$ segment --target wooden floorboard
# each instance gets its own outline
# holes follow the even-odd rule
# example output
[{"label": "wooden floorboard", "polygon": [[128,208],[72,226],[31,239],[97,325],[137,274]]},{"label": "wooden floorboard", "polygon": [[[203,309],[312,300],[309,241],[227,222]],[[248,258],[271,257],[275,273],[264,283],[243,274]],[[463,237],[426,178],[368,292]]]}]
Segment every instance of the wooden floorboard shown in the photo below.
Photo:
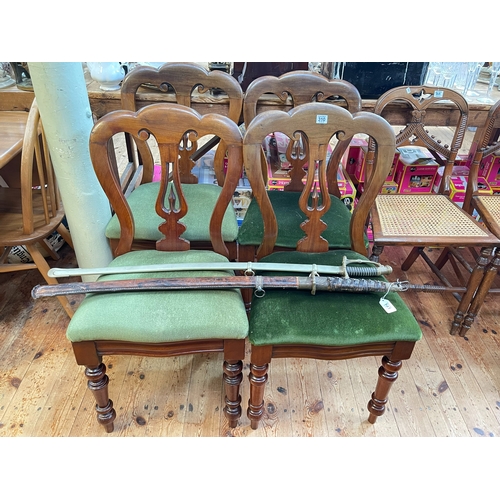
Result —
[{"label": "wooden floorboard", "polygon": [[[117,412],[114,433],[106,434],[96,420],[93,397],[86,387],[84,368],[76,365],[71,347],[64,335],[68,319],[56,298],[32,300],[29,291],[43,280],[37,271],[0,274],[0,436],[123,437],[195,437],[199,436],[272,437],[310,436],[321,437],[487,437],[500,435],[500,322],[497,305],[499,295],[489,294],[473,327],[466,338],[449,336],[450,322],[458,303],[452,295],[408,292],[402,295],[421,325],[424,337],[417,345],[411,359],[405,362],[391,392],[386,412],[373,426],[367,422],[368,412],[366,406],[374,387],[380,360],[372,357],[336,362],[302,359],[277,359],[272,362],[265,391],[265,415],[258,430],[251,430],[246,412],[249,391],[248,382],[250,346],[247,346],[242,390],[243,414],[237,429],[228,428],[223,413],[222,354],[193,355],[167,359],[125,356],[110,356],[105,360],[110,381],[110,396]],[[407,279],[414,283],[431,283],[436,281],[420,260],[407,272],[398,269],[406,254],[404,249],[386,249],[381,259],[395,268],[393,278]],[[72,251],[65,247],[59,266],[76,266]]]}]

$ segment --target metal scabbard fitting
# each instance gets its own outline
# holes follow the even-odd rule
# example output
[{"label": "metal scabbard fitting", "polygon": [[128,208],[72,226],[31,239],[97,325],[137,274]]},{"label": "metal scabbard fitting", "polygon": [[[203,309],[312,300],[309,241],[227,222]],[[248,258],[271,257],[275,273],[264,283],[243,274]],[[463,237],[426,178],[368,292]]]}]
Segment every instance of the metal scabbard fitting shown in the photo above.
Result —
[{"label": "metal scabbard fitting", "polygon": [[255,288],[254,295],[255,297],[260,298],[264,297],[266,293],[263,287],[263,277],[261,276],[256,276],[255,279]]}]

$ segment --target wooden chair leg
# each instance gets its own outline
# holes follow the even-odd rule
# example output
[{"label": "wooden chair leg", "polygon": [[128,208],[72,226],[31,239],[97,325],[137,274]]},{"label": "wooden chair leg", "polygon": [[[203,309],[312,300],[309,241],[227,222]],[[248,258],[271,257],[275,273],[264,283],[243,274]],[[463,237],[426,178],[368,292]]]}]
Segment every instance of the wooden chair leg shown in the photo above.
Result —
[{"label": "wooden chair leg", "polygon": [[85,374],[88,379],[88,387],[93,393],[96,403],[97,420],[102,425],[103,425],[107,433],[111,433],[115,427],[113,423],[116,417],[116,413],[113,407],[113,403],[108,396],[108,389],[109,379],[106,373],[106,367],[102,362],[97,366],[93,367],[87,366],[85,370]]},{"label": "wooden chair leg", "polygon": [[242,412],[241,403],[240,388],[243,377],[242,373],[243,367],[243,360],[245,357],[245,348],[246,342],[244,338],[239,340],[226,340],[224,343],[224,353],[223,376],[225,391],[225,406],[223,410],[228,422],[230,428],[236,427],[241,416]]},{"label": "wooden chair leg", "polygon": [[435,263],[436,267],[440,269],[444,266],[449,259],[449,248],[447,247],[442,250],[442,251]]},{"label": "wooden chair leg", "polygon": [[263,415],[264,401],[264,393],[265,387],[268,377],[268,370],[272,355],[272,346],[252,346],[252,352],[251,357],[249,378],[250,382],[250,396],[248,404],[247,415],[250,420],[252,429],[256,430]]},{"label": "wooden chair leg", "polygon": [[[486,284],[482,285],[482,282],[485,281],[485,269],[491,259],[492,248],[482,248],[480,253],[476,261],[476,264],[468,280],[466,292],[463,294],[453,320],[450,332],[451,335],[455,335],[460,332],[461,337],[465,335],[465,331],[462,325],[465,320],[465,316],[467,313],[467,318],[468,330],[470,328],[479,309],[480,303],[475,298],[478,294],[479,287],[481,286],[482,294],[484,290],[483,299],[490,287]],[[477,309],[475,313],[471,312],[473,300]],[[494,274],[489,282],[493,282]],[[471,310],[470,316],[468,311]],[[489,287],[485,290],[485,286]]]},{"label": "wooden chair leg", "polygon": [[250,395],[247,412],[247,415],[251,422],[251,428],[256,430],[263,415],[264,399],[264,394],[265,386],[268,378],[267,371],[268,373],[269,364],[265,364],[260,366],[254,364],[250,364],[250,373],[249,377],[250,383]]},{"label": "wooden chair leg", "polygon": [[376,262],[378,263],[380,259],[380,256],[384,248],[383,246],[379,246],[373,245],[370,257],[369,258],[371,261]]},{"label": "wooden chair leg", "polygon": [[398,372],[402,366],[402,362],[391,360],[385,355],[382,360],[382,365],[379,369],[378,374],[379,375],[376,388],[367,406],[368,410],[370,413],[368,420],[373,425],[378,417],[384,414],[388,399],[388,395],[393,383],[398,377]]},{"label": "wooden chair leg", "polygon": [[[48,272],[50,268],[42,254],[39,251],[34,244],[26,244],[26,247],[38,269],[48,284],[58,284],[57,280],[48,276]],[[74,311],[67,297],[65,296],[58,296],[57,298],[70,318],[72,318]]]},{"label": "wooden chair leg", "polygon": [[406,271],[410,269],[410,268],[413,264],[420,254],[420,248],[422,247],[414,247],[410,252],[401,266],[401,270]]},{"label": "wooden chair leg", "polygon": [[62,223],[56,228],[57,232],[61,235],[68,245],[73,249],[75,249],[74,248],[71,235],[67,228],[65,227],[63,223]]},{"label": "wooden chair leg", "polygon": [[42,248],[46,252],[48,256],[54,260],[58,260],[60,258],[59,255],[52,247],[48,242],[47,239],[43,239],[45,240],[40,240],[39,243]]},{"label": "wooden chair leg", "polygon": [[243,363],[241,360],[233,361],[225,360],[223,365],[225,392],[225,402],[224,413],[227,419],[230,428],[235,428],[241,416],[242,411],[241,404],[240,386],[242,381],[243,375],[242,376]]},{"label": "wooden chair leg", "polygon": [[470,306],[460,327],[459,336],[465,337],[472,325],[483,303],[486,296],[492,285],[500,266],[500,249],[497,248],[495,255],[490,264],[484,273],[483,278],[478,287]]}]

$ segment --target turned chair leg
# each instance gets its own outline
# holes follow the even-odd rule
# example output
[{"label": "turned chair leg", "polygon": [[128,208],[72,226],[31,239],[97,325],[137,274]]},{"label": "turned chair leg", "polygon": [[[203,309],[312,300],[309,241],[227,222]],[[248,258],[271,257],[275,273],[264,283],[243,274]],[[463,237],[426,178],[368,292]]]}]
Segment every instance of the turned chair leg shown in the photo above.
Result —
[{"label": "turned chair leg", "polygon": [[376,422],[377,417],[383,415],[385,411],[389,392],[394,382],[398,377],[398,372],[402,365],[402,361],[392,361],[385,355],[382,360],[382,365],[377,372],[379,376],[375,390],[367,406],[368,410],[370,413],[368,421],[373,424]]},{"label": "turned chair leg", "polygon": [[[462,325],[467,317],[467,330],[472,324],[480,306],[478,295],[479,287],[483,290],[481,298],[481,303],[490,287],[486,288],[487,283],[483,284],[486,280],[485,275],[486,267],[491,259],[492,248],[482,248],[467,284],[466,292],[463,294],[451,325],[450,334],[454,335],[460,332],[461,337],[466,334]],[[476,308],[475,313],[472,309],[472,302]],[[491,279],[490,284],[493,280],[494,274]]]},{"label": "turned chair leg", "polygon": [[489,266],[484,273],[484,276],[478,287],[475,295],[460,327],[459,335],[464,338],[470,329],[481,307],[488,292],[492,285],[500,266],[500,249],[497,248],[495,255]]},{"label": "turned chair leg", "polygon": [[235,428],[242,413],[241,403],[240,386],[242,381],[243,375],[242,376],[243,363],[241,360],[235,361],[229,361],[225,360],[223,364],[225,392],[225,402],[224,413],[227,419],[230,428]]},{"label": "turned chair leg", "polygon": [[250,369],[249,379],[250,381],[250,396],[248,404],[247,415],[250,420],[252,429],[256,430],[263,415],[264,401],[264,393],[265,387],[268,377],[267,373],[270,364],[258,365],[250,363]]},{"label": "turned chair leg", "polygon": [[379,246],[373,245],[371,254],[369,258],[372,262],[379,262],[381,253],[382,253],[384,248],[383,246]]},{"label": "turned chair leg", "polygon": [[116,417],[116,413],[113,407],[113,403],[108,396],[108,389],[109,379],[106,373],[106,367],[102,362],[97,366],[93,367],[87,366],[85,370],[85,374],[88,379],[88,387],[93,393],[96,403],[97,420],[102,425],[103,425],[107,433],[111,433],[115,427],[113,423]]}]

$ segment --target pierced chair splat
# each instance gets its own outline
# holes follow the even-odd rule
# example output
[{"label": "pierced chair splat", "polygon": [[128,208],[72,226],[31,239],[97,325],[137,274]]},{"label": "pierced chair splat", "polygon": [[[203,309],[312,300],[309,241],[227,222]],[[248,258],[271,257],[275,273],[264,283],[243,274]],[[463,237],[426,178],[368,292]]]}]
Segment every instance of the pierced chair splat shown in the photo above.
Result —
[{"label": "pierced chair splat", "polygon": [[[262,262],[297,264],[341,264],[344,257],[361,260],[359,266],[370,266],[365,241],[365,224],[370,208],[390,169],[394,153],[395,142],[393,130],[384,119],[372,113],[359,112],[352,114],[343,108],[323,103],[308,103],[296,107],[289,111],[271,111],[258,115],[248,126],[244,139],[244,160],[254,195],[264,219],[263,238],[257,252],[257,259]],[[249,339],[251,344],[249,417],[253,429],[257,428],[265,413],[264,397],[268,370],[272,359],[293,357],[326,360],[337,360],[368,356],[383,356],[375,391],[368,403],[369,421],[373,423],[384,413],[390,388],[402,365],[402,360],[409,359],[415,344],[421,337],[421,331],[415,318],[402,299],[394,291],[386,295],[396,310],[389,314],[380,306],[381,295],[374,293],[325,292],[283,289],[268,289],[264,296],[253,298],[250,313]],[[324,221],[328,212],[332,207],[327,187],[326,159],[327,147],[333,136],[340,140],[360,133],[375,138],[377,149],[374,167],[359,201],[354,210],[346,236],[350,243],[349,248],[331,250]],[[260,167],[261,144],[266,135],[278,131],[292,139],[299,133],[307,143],[308,166],[306,182],[297,200],[298,209],[305,217],[295,219],[301,235],[296,241],[294,250],[275,252],[279,226]]]},{"label": "pierced chair splat", "polygon": [[[95,171],[120,224],[120,238],[114,249],[115,257],[109,266],[171,265],[176,264],[205,263],[228,262],[229,252],[222,234],[223,217],[239,179],[242,165],[242,138],[238,126],[229,118],[214,114],[202,116],[194,110],[178,104],[154,104],[137,111],[117,111],[107,114],[96,123],[90,136],[90,152]],[[112,431],[116,414],[108,394],[108,381],[102,356],[122,354],[160,357],[223,351],[224,359],[222,373],[225,390],[224,412],[230,427],[236,427],[241,411],[239,391],[248,326],[248,322],[240,290],[189,290],[121,292],[108,294],[96,293],[88,294],[77,309],[67,329],[67,337],[72,343],[77,363],[84,366],[90,389],[95,396],[98,420],[108,433]],[[157,196],[148,201],[154,205],[150,210],[160,218],[159,236],[155,249],[133,250],[135,217],[107,155],[108,140],[118,132],[124,132],[145,143],[151,135],[158,144],[162,169]],[[201,137],[214,133],[223,140],[228,152],[228,165],[225,184],[221,189],[210,217],[210,239],[213,250],[192,249],[188,236],[188,213],[191,208],[186,199],[179,169],[179,145],[186,132]],[[147,278],[218,276],[233,275],[232,271],[167,271],[153,273],[109,274],[100,276],[99,281]]]}]

